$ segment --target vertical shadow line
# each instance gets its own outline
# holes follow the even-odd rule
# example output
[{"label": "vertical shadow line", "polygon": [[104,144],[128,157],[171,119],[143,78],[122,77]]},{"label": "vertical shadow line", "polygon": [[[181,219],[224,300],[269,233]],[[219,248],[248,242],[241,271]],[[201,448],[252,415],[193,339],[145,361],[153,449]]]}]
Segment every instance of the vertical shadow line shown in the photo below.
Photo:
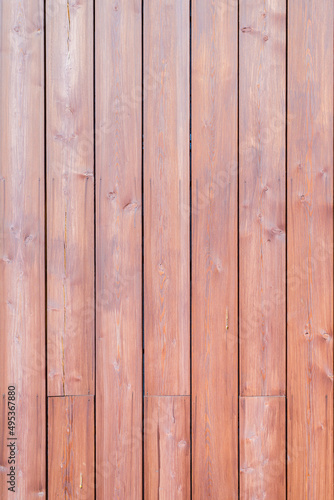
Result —
[{"label": "vertical shadow line", "polygon": [[286,486],[286,500],[288,497],[288,186],[288,111],[288,0],[286,0],[286,56],[285,67],[286,71],[285,78],[285,95],[286,93],[285,110],[285,233],[286,237],[285,242],[285,344],[285,393],[286,397],[285,406],[285,429],[286,433],[285,438],[285,464]]},{"label": "vertical shadow line", "polygon": [[239,90],[240,72],[240,47],[239,42],[240,20],[240,0],[238,0],[237,13],[237,335],[238,339],[237,344],[237,372],[238,398],[237,396],[238,414],[238,435],[237,439],[238,453],[238,497],[240,500],[240,316],[239,312],[240,304],[240,282],[239,278],[240,274],[240,214],[239,206],[240,176],[240,135],[239,118],[240,94]]},{"label": "vertical shadow line", "polygon": [[97,395],[96,388],[97,390],[97,372],[96,368],[97,364],[97,349],[96,336],[97,332],[96,321],[96,303],[97,305],[96,272],[97,238],[96,223],[97,219],[96,214],[96,52],[95,54],[96,46],[96,40],[95,42],[96,32],[95,26],[96,20],[96,4],[95,0],[93,2],[93,78],[93,150],[94,194],[94,362],[95,360],[94,367],[94,498],[96,498],[97,483],[96,474],[97,467],[96,466],[96,456],[97,458],[96,445],[97,441],[96,436],[97,431],[96,426],[96,417]]},{"label": "vertical shadow line", "polygon": [[44,334],[45,338],[45,419],[46,417],[45,430],[46,433],[45,438],[45,461],[46,465],[45,474],[45,479],[46,499],[48,499],[48,375],[47,352],[47,338],[48,340],[47,331],[47,103],[46,86],[47,82],[46,73],[46,0],[43,1],[43,21],[44,29],[43,40],[44,46],[43,50],[44,66],[44,123],[44,298],[45,302],[44,306],[45,316],[45,330]]},{"label": "vertical shadow line", "polygon": [[190,423],[189,421],[190,429],[190,498],[192,498],[193,470],[193,463],[192,428],[193,421],[192,416],[192,359],[192,0],[189,0],[189,268],[190,284],[189,299],[190,309],[189,313],[190,317],[190,336],[189,340],[190,358]]},{"label": "vertical shadow line", "polygon": [[142,0],[141,5],[141,67],[141,87],[142,91],[141,100],[141,190],[142,214],[141,218],[142,240],[142,289],[141,288],[142,295],[141,299],[142,303],[142,500],[144,500],[144,495],[145,491],[144,484],[145,475],[144,466],[144,456],[145,444],[144,440],[145,436],[145,410],[144,406],[145,400],[145,343],[144,320],[144,0]]}]

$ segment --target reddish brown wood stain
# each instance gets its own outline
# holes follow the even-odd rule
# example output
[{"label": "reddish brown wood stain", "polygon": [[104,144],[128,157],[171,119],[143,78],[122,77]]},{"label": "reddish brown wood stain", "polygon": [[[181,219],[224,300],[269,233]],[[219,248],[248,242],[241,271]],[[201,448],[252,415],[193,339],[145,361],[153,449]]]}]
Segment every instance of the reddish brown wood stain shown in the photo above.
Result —
[{"label": "reddish brown wood stain", "polygon": [[240,498],[251,500],[255,498],[268,498],[272,500],[283,500],[286,496],[285,437],[286,433],[285,416],[285,397],[246,397],[240,399]]},{"label": "reddish brown wood stain", "polygon": [[187,395],[190,390],[190,299],[189,272],[190,268],[189,233],[189,132],[189,1],[165,0],[158,2],[144,2],[144,76],[144,284],[145,378],[145,395]]},{"label": "reddish brown wood stain", "polygon": [[94,492],[95,479],[94,472],[94,401],[92,396],[73,396],[68,397],[49,397],[48,402],[48,494],[51,499],[73,499],[80,498],[91,500],[95,499]]},{"label": "reddish brown wood stain", "polygon": [[152,499],[161,498],[186,499],[190,498],[190,428],[189,424],[190,416],[190,398],[181,396],[167,397],[152,397],[145,397],[145,426],[144,430],[145,450],[144,459],[145,481],[145,498]]},{"label": "reddish brown wood stain", "polygon": [[[255,500],[334,500],[333,405],[333,1],[308,0],[0,0],[0,499],[28,500],[38,498],[118,500],[171,499]],[[9,471],[8,386],[15,385],[15,494],[8,490]]]},{"label": "reddish brown wood stain", "polygon": [[285,121],[286,91],[285,87],[286,45],[286,0],[273,0],[266,2],[259,0],[248,0],[240,2],[239,67],[239,209],[240,273],[239,278],[240,288],[240,394],[244,396],[285,395],[285,338],[285,240]]},{"label": "reddish brown wood stain", "polygon": [[142,492],[142,288],[141,163],[141,32],[142,28],[141,3],[136,0],[127,0],[117,7],[111,2],[99,2],[96,6],[96,226],[96,327],[97,365],[96,434],[97,482],[96,498],[102,500],[106,498],[137,500]]},{"label": "reddish brown wood stain", "polygon": [[226,13],[223,5],[196,0],[193,2],[192,55],[192,263],[192,408],[193,426],[192,431],[193,449],[192,478],[194,498],[237,498],[238,492],[238,334],[237,311],[237,236],[237,175],[238,171],[237,132],[237,42],[238,33],[237,6],[233,1]]},{"label": "reddish brown wood stain", "polygon": [[288,366],[287,379],[288,431],[288,498],[292,500],[308,499],[333,498],[333,2],[325,1],[320,9],[314,0],[289,2],[288,61],[288,154],[287,160],[288,218]]},{"label": "reddish brown wood stain", "polygon": [[[45,335],[44,214],[44,111],[43,14],[39,0],[12,1],[6,0],[0,3],[0,240],[0,379],[1,396],[0,419],[0,499],[14,498],[20,500],[46,496],[46,460]],[[8,388],[11,384],[16,386],[16,419],[15,424],[16,450],[16,484],[15,493],[8,491],[9,456],[8,439]]]}]

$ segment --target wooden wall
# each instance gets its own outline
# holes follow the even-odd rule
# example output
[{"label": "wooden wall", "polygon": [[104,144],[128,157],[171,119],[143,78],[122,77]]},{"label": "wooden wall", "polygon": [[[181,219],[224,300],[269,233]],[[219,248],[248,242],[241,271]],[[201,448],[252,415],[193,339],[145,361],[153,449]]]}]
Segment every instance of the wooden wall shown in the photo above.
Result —
[{"label": "wooden wall", "polygon": [[[97,500],[206,499],[334,500],[333,412],[333,1],[327,0],[55,0],[0,0],[0,460],[0,499],[77,498]],[[15,493],[9,490],[11,470],[15,472]],[[10,445],[16,458],[11,469]]]}]

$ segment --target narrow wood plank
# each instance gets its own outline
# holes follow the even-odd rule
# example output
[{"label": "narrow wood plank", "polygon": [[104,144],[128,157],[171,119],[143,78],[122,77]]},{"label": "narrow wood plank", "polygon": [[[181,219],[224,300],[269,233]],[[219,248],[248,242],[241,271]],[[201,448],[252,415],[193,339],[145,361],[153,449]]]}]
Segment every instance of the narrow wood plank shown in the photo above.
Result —
[{"label": "narrow wood plank", "polygon": [[97,280],[97,309],[96,314],[97,336],[97,380],[96,423],[98,431],[96,436],[97,456],[97,499],[110,498],[136,500],[141,499],[142,485],[142,281],[141,172],[142,137],[141,122],[141,84],[142,80],[141,55],[141,0],[126,0],[116,5],[108,0],[100,0],[96,5],[96,166],[97,188],[96,192]]},{"label": "narrow wood plank", "polygon": [[286,0],[242,0],[240,4],[239,59],[239,155],[240,159],[239,198],[240,332],[240,394],[246,396],[269,395],[281,395],[285,393],[286,384],[285,377],[286,368],[285,285],[286,268],[285,259],[285,177],[286,37]]},{"label": "narrow wood plank", "polygon": [[187,395],[190,390],[190,312],[189,297],[190,293],[189,268],[189,211],[184,211],[184,206],[189,208],[189,0],[162,0],[158,2],[144,2],[144,196],[144,272],[145,394],[162,395]]},{"label": "narrow wood plank", "polygon": [[238,338],[237,315],[237,99],[237,65],[238,25],[237,2],[233,2],[225,9],[225,4],[203,0],[193,0],[192,5],[192,230],[192,375],[193,460],[192,469],[194,498],[235,499],[238,495]]},{"label": "narrow wood plank", "polygon": [[326,0],[320,5],[314,0],[297,0],[289,3],[288,44],[288,253],[288,484],[288,498],[292,500],[309,499],[333,499],[333,1]]},{"label": "narrow wood plank", "polygon": [[67,397],[48,397],[48,495],[50,499],[72,499],[81,498],[87,500],[95,498],[94,491],[94,396],[71,396]]},{"label": "narrow wood plank", "polygon": [[286,445],[285,436],[285,417],[286,413],[284,397],[249,397],[240,399],[240,497],[244,500],[259,498],[267,498],[271,500],[284,500],[286,496],[286,480],[285,449]]},{"label": "narrow wood plank", "polygon": [[190,499],[190,397],[145,397],[145,431],[144,438],[145,442],[144,465],[144,498],[148,500],[153,499]]},{"label": "narrow wood plank", "polygon": [[56,9],[52,9],[51,0],[46,1],[46,11],[51,13],[46,18],[47,136],[47,241],[48,353],[48,395],[89,394],[94,392],[94,195],[93,91],[93,0],[82,2],[75,0],[59,0]]},{"label": "narrow wood plank", "polygon": [[[0,229],[0,388],[1,393],[0,420],[0,499],[14,498],[20,500],[45,496],[46,486],[46,466],[45,347],[44,207],[44,83],[43,42],[44,24],[43,7],[38,0],[3,0],[0,4]],[[15,417],[15,463],[8,464],[9,450],[8,416]],[[8,389],[10,385],[15,385],[15,414],[8,415],[8,404],[9,400]],[[8,491],[10,466],[15,466],[15,492]]]}]

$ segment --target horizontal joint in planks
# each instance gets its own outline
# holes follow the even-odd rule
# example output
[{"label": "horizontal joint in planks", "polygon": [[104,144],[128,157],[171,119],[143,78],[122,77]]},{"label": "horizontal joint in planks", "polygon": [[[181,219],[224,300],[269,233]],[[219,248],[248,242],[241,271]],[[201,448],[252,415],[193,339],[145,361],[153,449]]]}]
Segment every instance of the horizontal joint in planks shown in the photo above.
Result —
[{"label": "horizontal joint in planks", "polygon": [[94,395],[90,394],[69,394],[65,396],[60,395],[52,396],[47,396],[47,398],[48,400],[52,398],[58,398],[75,397],[79,397],[77,398],[84,397],[89,397],[94,399],[95,397]]},{"label": "horizontal joint in planks", "polygon": [[192,397],[188,394],[180,395],[153,395],[149,394],[151,395],[144,395],[144,398],[151,398],[158,397],[156,398],[170,397],[174,398],[181,397],[185,398]]},{"label": "horizontal joint in planks", "polygon": [[287,399],[287,396],[285,395],[259,395],[243,396],[239,395],[239,399],[257,398],[282,398]]}]

